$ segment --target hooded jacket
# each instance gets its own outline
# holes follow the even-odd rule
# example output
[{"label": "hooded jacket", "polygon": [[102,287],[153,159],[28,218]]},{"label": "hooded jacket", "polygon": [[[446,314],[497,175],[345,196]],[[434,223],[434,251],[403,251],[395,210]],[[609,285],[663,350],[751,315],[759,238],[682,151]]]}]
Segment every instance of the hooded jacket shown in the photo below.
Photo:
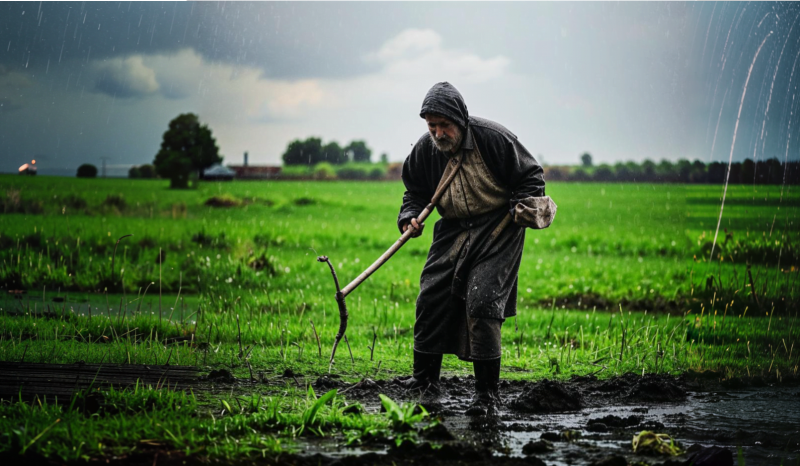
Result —
[{"label": "hooded jacket", "polygon": [[[428,113],[444,116],[457,124],[462,130],[462,148],[468,148],[474,141],[487,167],[497,181],[511,193],[508,208],[511,213],[522,198],[545,196],[545,185],[542,167],[518,140],[516,135],[503,126],[490,120],[470,116],[464,98],[455,87],[444,81],[433,86],[424,98],[420,113],[422,118]],[[406,188],[397,224],[402,233],[403,225],[419,215],[432,198],[446,167],[449,156],[436,147],[429,132],[426,132],[417,142],[403,165],[402,178]]]}]

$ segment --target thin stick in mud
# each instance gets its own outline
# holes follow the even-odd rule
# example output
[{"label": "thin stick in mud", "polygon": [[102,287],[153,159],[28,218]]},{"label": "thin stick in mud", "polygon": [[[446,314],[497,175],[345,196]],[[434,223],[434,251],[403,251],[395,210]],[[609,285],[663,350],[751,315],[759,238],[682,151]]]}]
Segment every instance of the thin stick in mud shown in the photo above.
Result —
[{"label": "thin stick in mud", "polygon": [[373,327],[373,338],[372,345],[367,347],[370,349],[370,359],[371,363],[373,361],[375,345],[377,337],[377,335],[374,325]]},{"label": "thin stick in mud", "polygon": [[320,358],[322,357],[321,348],[321,344],[319,336],[314,325],[313,320],[309,319],[310,324],[314,333],[315,337],[318,347],[318,353]]},{"label": "thin stick in mud", "polygon": [[349,344],[349,342],[346,335],[344,335],[344,339],[346,344],[348,348],[349,353],[351,358],[351,363],[354,364],[354,360],[351,348]]}]

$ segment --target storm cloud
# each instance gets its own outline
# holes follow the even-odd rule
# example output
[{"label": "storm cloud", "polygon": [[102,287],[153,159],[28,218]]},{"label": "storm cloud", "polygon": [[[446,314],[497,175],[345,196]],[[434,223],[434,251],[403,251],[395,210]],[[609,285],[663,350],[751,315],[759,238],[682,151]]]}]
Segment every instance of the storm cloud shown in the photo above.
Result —
[{"label": "storm cloud", "polygon": [[749,158],[796,157],[799,99],[795,99],[800,41],[797,4],[675,3],[271,3],[263,2],[0,3],[0,171],[11,171],[33,154],[47,155],[49,166],[72,167],[108,156],[112,165],[151,162],[170,118],[192,111],[211,127],[227,163],[237,162],[246,150],[252,163],[276,164],[290,139],[316,136],[342,143],[365,138],[376,153],[387,152],[392,160],[400,162],[425,128],[417,116],[420,101],[431,84],[447,79],[464,94],[472,114],[497,120],[516,133],[530,150],[551,164],[576,163],[582,151],[591,151],[596,161],[696,158],[706,161]]},{"label": "storm cloud", "polygon": [[155,71],[145,65],[141,56],[134,55],[124,59],[115,59],[96,64],[95,71],[96,75],[95,90],[114,96],[125,97],[140,97],[156,93],[160,87],[155,75]]}]

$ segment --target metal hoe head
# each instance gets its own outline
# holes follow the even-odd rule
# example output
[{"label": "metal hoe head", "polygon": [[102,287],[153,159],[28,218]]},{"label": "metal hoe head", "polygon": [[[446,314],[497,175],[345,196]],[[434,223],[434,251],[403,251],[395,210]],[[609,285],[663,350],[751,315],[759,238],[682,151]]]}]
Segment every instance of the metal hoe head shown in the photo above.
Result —
[{"label": "metal hoe head", "polygon": [[339,329],[335,337],[329,363],[329,373],[332,366],[338,345],[345,334],[347,328],[348,316],[345,299],[346,296],[340,288],[339,281],[333,266],[327,256],[319,256],[317,259],[318,262],[324,262],[328,264],[334,280],[336,288],[336,295],[335,295],[339,310],[339,316],[340,320]]}]

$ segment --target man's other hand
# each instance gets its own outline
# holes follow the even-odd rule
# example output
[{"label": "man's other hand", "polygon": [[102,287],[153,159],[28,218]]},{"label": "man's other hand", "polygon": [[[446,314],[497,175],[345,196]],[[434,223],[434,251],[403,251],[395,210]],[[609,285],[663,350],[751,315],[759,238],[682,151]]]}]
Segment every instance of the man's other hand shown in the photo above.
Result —
[{"label": "man's other hand", "polygon": [[406,232],[410,228],[415,230],[410,237],[418,237],[421,235],[424,228],[424,223],[419,223],[416,218],[412,218],[410,222],[405,224],[403,227],[403,232]]}]

